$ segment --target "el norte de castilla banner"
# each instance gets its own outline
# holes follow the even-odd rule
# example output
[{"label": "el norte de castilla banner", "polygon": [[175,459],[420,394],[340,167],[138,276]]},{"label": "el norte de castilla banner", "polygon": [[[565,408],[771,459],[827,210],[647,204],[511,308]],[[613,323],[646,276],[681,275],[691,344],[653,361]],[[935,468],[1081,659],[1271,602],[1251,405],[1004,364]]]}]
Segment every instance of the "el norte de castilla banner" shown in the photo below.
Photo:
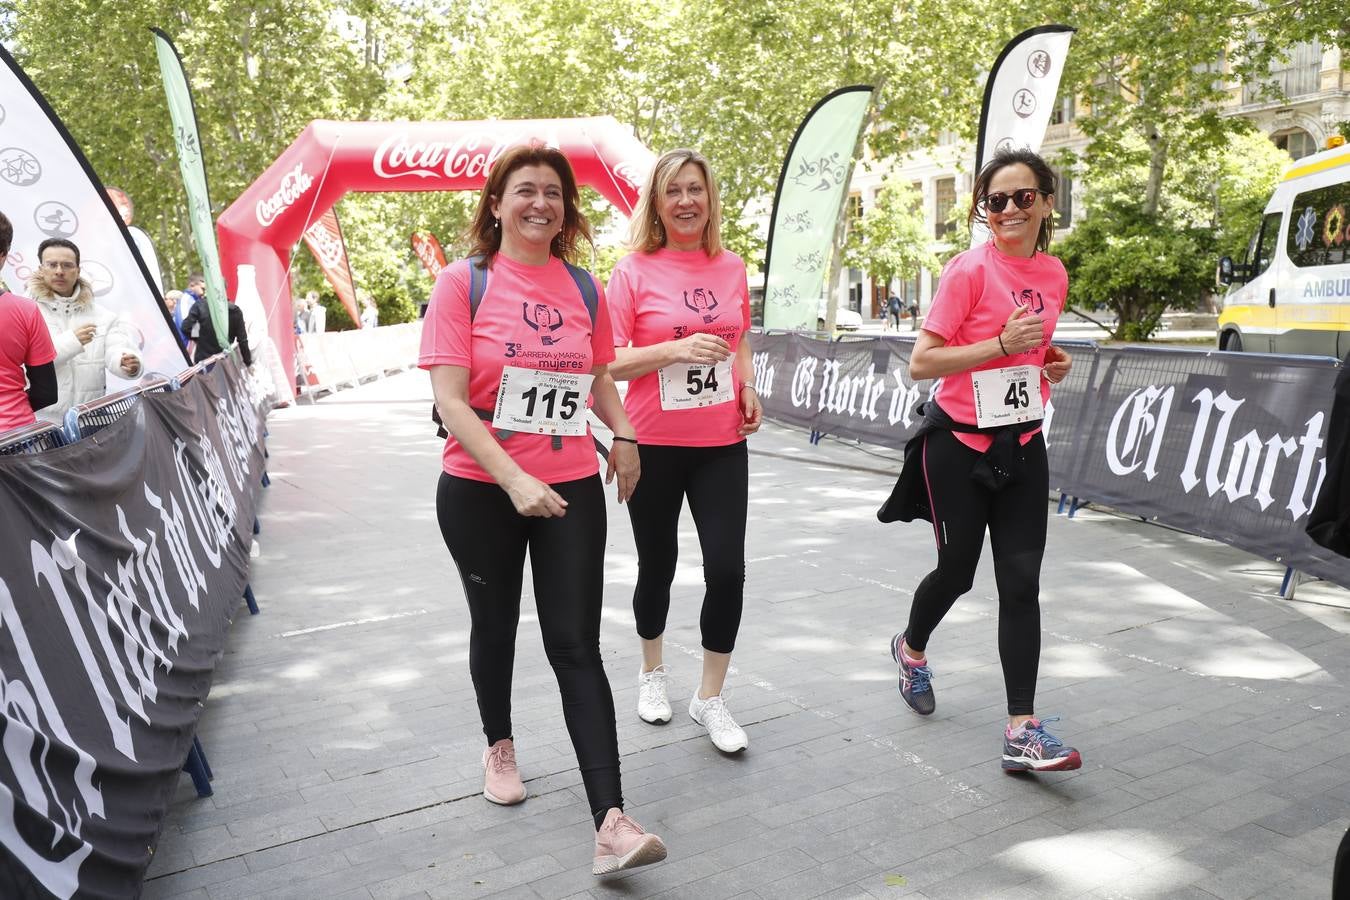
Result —
[{"label": "el norte de castilla banner", "polygon": [[[1350,560],[1312,542],[1304,531],[1328,471],[1328,425],[1338,367],[1335,359],[1281,357],[1277,363],[1257,355],[1141,347],[1102,347],[1064,342],[1075,361],[1068,377],[1053,388],[1044,423],[1052,489],[1206,537],[1349,587]],[[768,419],[901,451],[923,421],[918,405],[930,399],[935,382],[911,380],[907,371],[915,339],[903,336],[830,342],[800,334],[752,334],[755,381]]]},{"label": "el norte de castilla banner", "polygon": [[0,456],[0,574],[0,898],[124,898],[138,895],[169,800],[176,788],[230,623],[247,581],[252,528],[263,469],[262,388],[230,358],[193,377],[179,390],[141,394],[129,412],[90,438],[36,455]]}]

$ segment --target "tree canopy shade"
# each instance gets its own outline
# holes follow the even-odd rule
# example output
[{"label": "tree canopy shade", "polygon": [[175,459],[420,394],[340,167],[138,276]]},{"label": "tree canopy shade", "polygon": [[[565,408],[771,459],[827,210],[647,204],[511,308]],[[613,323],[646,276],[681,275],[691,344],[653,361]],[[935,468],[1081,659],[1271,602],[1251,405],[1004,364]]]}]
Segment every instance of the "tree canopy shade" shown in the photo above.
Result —
[{"label": "tree canopy shade", "polygon": [[[106,182],[124,187],[136,203],[139,223],[155,240],[171,279],[181,283],[192,264],[184,194],[173,169],[172,135],[148,27],[160,27],[176,41],[193,85],[213,200],[221,212],[313,120],[469,120],[613,115],[654,151],[692,145],[710,158],[724,193],[727,245],[752,261],[762,254],[757,218],[773,189],[789,139],[812,104],[842,84],[864,83],[878,86],[866,140],[873,158],[889,161],[948,134],[973,139],[985,73],[1004,41],[1032,25],[1058,21],[1079,28],[1061,89],[1086,99],[1089,173],[1141,160],[1151,165],[1145,193],[1158,200],[1168,165],[1228,140],[1232,130],[1214,106],[1233,85],[1206,67],[1223,65],[1254,77],[1295,42],[1319,36],[1325,46],[1347,43],[1342,0],[1284,0],[1262,6],[1245,0],[975,0],[805,0],[796,4],[772,0],[666,0],[278,0],[264,4],[248,0],[0,0],[0,35],[53,104]],[[352,196],[339,207],[358,279],[368,277],[387,288],[422,300],[429,285],[407,246],[412,230],[441,234],[451,254],[472,200],[450,194]],[[300,255],[296,262],[302,289],[321,286],[320,275]],[[593,194],[587,208],[602,220],[610,214]]]}]

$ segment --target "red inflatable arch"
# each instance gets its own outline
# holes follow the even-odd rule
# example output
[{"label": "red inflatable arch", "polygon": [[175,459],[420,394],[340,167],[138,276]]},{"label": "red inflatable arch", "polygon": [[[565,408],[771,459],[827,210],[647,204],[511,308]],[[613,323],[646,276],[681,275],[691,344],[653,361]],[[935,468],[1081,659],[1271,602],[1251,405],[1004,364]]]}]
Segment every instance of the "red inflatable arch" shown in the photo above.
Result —
[{"label": "red inflatable arch", "polygon": [[236,296],[239,264],[253,264],[271,336],[287,373],[294,372],[294,342],[291,293],[287,275],[292,252],[307,228],[348,192],[471,190],[482,188],[488,168],[510,147],[536,139],[565,152],[580,183],[591,186],[627,215],[633,210],[640,186],[656,156],[614,118],[606,117],[514,121],[355,123],[318,120],[309,124],[292,145],[219,217],[217,224],[223,272],[230,298]]}]

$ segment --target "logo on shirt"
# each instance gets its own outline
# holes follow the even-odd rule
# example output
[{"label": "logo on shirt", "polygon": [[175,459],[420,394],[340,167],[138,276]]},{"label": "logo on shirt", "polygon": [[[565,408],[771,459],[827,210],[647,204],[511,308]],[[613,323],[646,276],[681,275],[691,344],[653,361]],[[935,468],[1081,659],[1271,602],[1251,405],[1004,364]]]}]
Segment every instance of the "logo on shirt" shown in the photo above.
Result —
[{"label": "logo on shirt", "polygon": [[523,348],[523,344],[516,342],[505,342],[505,358],[515,358]]},{"label": "logo on shirt", "polygon": [[719,304],[712,291],[701,288],[697,288],[693,291],[692,298],[689,291],[684,291],[684,305],[692,311],[701,315],[704,324],[710,324],[721,316],[710,314]]},{"label": "logo on shirt", "polygon": [[673,335],[674,339],[680,339],[686,336],[689,332],[688,326],[684,325],[677,325],[673,327]]},{"label": "logo on shirt", "polygon": [[522,317],[526,324],[538,334],[544,346],[552,346],[560,342],[565,338],[552,336],[563,324],[563,317],[560,311],[543,303],[536,303],[532,305],[527,301],[522,303]]},{"label": "logo on shirt", "polygon": [[1012,298],[1015,305],[1026,308],[1030,312],[1038,315],[1043,312],[1045,306],[1042,294],[1029,288],[1023,288],[1020,292],[1012,291]]}]

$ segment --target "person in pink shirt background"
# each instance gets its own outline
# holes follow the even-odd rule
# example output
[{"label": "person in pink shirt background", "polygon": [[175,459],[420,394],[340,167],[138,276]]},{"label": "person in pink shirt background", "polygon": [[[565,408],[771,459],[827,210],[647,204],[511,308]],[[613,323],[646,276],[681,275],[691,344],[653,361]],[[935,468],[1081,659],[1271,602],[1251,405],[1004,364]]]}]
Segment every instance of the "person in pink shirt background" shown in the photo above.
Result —
[{"label": "person in pink shirt background", "polygon": [[[59,396],[54,364],[56,350],[46,323],[35,301],[0,289],[0,432],[31,425],[36,421],[35,410],[54,404]],[[4,266],[12,244],[13,228],[9,219],[0,212],[0,271]]]},{"label": "person in pink shirt background", "polygon": [[616,357],[611,369],[616,379],[629,381],[625,404],[640,444],[644,476],[628,506],[640,565],[632,603],[643,656],[639,677],[638,713],[642,720],[658,725],[672,719],[662,647],[678,550],[678,523],[687,496],[702,550],[705,591],[700,622],[704,653],[701,684],[690,700],[689,713],[723,753],[745,750],[749,738],[727,710],[723,689],[742,614],[749,458],[745,437],[759,429],[763,413],[753,383],[748,289],[744,261],[720,245],[720,198],[708,161],[690,149],[666,152],[654,166],[630,223],[629,247],[635,251],[618,261],[609,283]]},{"label": "person in pink shirt background", "polygon": [[[596,831],[593,873],[599,875],[657,862],[666,857],[665,844],[624,814],[614,705],[599,649],[607,519],[594,444],[586,422],[587,399],[615,435],[607,471],[622,503],[630,497],[641,473],[636,440],[607,367],[615,355],[604,294],[590,274],[565,263],[590,236],[571,167],[561,152],[538,144],[509,149],[491,168],[470,230],[471,256],[439,274],[425,319],[419,366],[429,370],[438,411],[448,433],[437,495],[437,513],[442,535],[460,574],[471,615],[469,665],[488,746],[483,755],[485,799],[505,806],[522,802],[527,794],[517,766],[511,719],[511,689],[525,555],[529,554],[539,624],[547,656],[560,686],[564,716],[577,758]],[[478,309],[470,310],[472,278],[487,280]],[[582,286],[595,292],[597,308],[589,310]]]},{"label": "person in pink shirt background", "polygon": [[1055,176],[1044,160],[1027,149],[997,152],[976,177],[969,220],[988,225],[992,239],[955,256],[947,265],[912,354],[909,373],[914,380],[941,378],[933,403],[928,404],[918,446],[907,446],[906,470],[918,453],[938,550],[938,563],[916,589],[906,629],[891,640],[902,698],[917,714],[931,715],[936,707],[927,652],[929,637],[958,598],[970,590],[987,530],[991,541],[999,600],[999,651],[1008,698],[1002,767],[1011,772],[1079,769],[1081,754],[1048,732],[1033,711],[1040,649],[1039,579],[1047,531],[1048,465],[1040,425],[1052,386],[1068,374],[1073,360],[1049,342],[1068,293],[1064,266],[1047,252],[1053,232]]}]

